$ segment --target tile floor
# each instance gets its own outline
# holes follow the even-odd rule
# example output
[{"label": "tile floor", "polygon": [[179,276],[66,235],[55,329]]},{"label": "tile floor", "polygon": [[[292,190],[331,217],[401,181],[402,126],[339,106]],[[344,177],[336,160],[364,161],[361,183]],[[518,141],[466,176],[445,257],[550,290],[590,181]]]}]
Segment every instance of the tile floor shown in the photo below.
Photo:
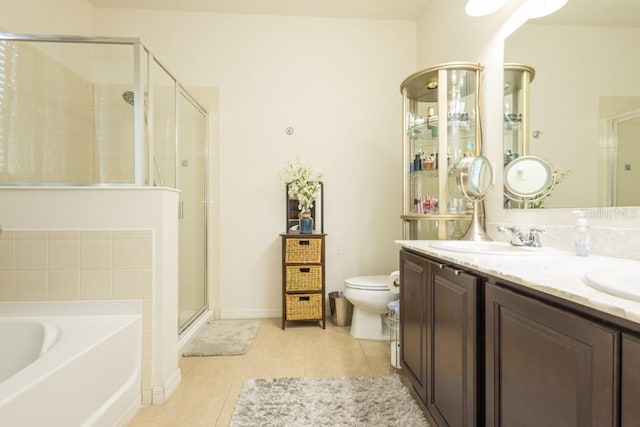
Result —
[{"label": "tile floor", "polygon": [[366,376],[387,375],[394,371],[390,364],[390,349],[388,341],[359,340],[350,336],[348,327],[337,327],[328,321],[325,330],[308,322],[295,323],[289,322],[283,332],[280,319],[262,319],[260,328],[247,354],[238,356],[194,357],[181,358],[180,363],[182,382],[175,393],[165,405],[143,406],[128,427],[167,426],[202,426],[219,427],[228,425],[244,381],[249,378]]}]

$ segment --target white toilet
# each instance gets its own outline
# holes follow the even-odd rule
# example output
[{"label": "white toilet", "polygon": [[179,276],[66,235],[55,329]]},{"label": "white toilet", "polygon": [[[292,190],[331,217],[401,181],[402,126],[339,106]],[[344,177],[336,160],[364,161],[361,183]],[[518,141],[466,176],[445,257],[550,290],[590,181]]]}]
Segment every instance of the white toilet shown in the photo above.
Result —
[{"label": "white toilet", "polygon": [[389,310],[387,306],[388,302],[399,299],[399,294],[391,292],[388,282],[390,276],[379,275],[381,276],[366,276],[349,278],[345,280],[344,297],[353,304],[354,307],[350,333],[355,338],[379,340],[384,340],[389,339],[389,330],[386,319]]}]

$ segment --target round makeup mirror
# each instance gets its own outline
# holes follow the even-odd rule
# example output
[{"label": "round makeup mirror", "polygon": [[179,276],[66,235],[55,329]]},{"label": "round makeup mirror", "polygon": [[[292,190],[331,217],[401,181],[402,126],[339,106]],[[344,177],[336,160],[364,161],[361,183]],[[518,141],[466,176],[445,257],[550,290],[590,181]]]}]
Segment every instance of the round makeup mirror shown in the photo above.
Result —
[{"label": "round makeup mirror", "polygon": [[556,181],[556,175],[545,160],[535,156],[524,156],[510,162],[504,169],[504,180],[505,196],[514,201],[523,203],[524,208],[528,208],[531,203],[539,201],[548,195],[554,188]]},{"label": "round makeup mirror", "polygon": [[493,184],[493,170],[489,161],[485,156],[478,156],[476,157],[466,157],[461,160],[458,167],[459,171],[458,180],[464,195],[471,201],[482,200],[487,195]]},{"label": "round makeup mirror", "polygon": [[462,240],[487,241],[493,240],[487,234],[485,229],[484,206],[482,201],[486,196],[493,185],[493,169],[488,159],[483,156],[477,156],[475,157],[465,157],[458,163],[457,167],[458,171],[457,180],[465,197],[473,203],[473,212],[471,224],[462,237]]}]

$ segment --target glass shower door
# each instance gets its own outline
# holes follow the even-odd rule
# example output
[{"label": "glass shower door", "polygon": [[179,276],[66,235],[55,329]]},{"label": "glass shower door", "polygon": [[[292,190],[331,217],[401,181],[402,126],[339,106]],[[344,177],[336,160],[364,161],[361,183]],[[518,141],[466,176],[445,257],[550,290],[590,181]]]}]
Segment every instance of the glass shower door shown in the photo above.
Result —
[{"label": "glass shower door", "polygon": [[178,109],[179,119],[178,134],[180,151],[179,164],[179,187],[181,191],[179,238],[179,332],[185,330],[194,319],[207,308],[206,266],[207,204],[207,171],[206,167],[207,113],[194,104],[188,95],[180,91],[178,97]]}]

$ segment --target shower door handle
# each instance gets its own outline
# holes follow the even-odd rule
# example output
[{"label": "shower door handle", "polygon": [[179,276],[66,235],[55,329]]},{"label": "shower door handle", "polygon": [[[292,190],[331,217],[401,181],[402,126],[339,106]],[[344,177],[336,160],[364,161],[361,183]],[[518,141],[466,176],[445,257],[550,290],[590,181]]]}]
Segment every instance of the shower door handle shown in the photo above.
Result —
[{"label": "shower door handle", "polygon": [[184,202],[185,201],[181,200],[179,202],[178,219],[181,220],[184,218]]}]

